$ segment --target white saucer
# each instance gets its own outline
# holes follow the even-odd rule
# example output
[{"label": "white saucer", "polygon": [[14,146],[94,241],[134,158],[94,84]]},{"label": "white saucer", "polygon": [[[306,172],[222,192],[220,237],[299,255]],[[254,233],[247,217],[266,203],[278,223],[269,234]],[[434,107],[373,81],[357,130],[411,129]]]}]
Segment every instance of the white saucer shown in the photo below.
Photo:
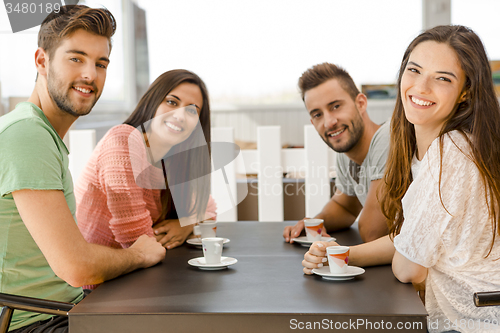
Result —
[{"label": "white saucer", "polygon": [[197,267],[204,270],[219,270],[224,269],[233,264],[237,263],[237,259],[229,257],[226,257],[222,256],[221,258],[221,262],[216,264],[213,264],[209,265],[205,263],[205,258],[203,257],[194,258],[189,260],[188,263],[189,265]]},{"label": "white saucer", "polygon": [[[305,247],[309,247],[313,242],[314,241],[309,241],[307,240],[307,236],[302,236],[292,239],[293,241],[298,243]],[[321,240],[322,241],[334,241],[337,240],[333,237],[323,237],[322,235]]]},{"label": "white saucer", "polygon": [[[187,243],[191,245],[198,246],[202,246],[202,242],[200,238],[190,238],[192,239],[187,239],[186,242]],[[231,241],[227,238],[224,238],[223,244],[226,244],[230,242]]]},{"label": "white saucer", "polygon": [[365,271],[364,269],[359,267],[353,266],[348,266],[348,269],[346,273],[333,274],[330,272],[330,268],[327,266],[322,266],[324,267],[312,269],[312,272],[318,275],[322,276],[323,279],[339,281],[342,280],[349,280],[354,278],[355,276],[363,274]]}]

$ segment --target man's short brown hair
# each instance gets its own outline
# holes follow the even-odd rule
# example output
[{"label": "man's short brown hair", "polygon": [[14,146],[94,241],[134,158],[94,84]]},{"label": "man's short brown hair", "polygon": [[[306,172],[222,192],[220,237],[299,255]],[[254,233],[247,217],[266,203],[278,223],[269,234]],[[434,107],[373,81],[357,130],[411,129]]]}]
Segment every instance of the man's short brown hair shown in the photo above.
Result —
[{"label": "man's short brown hair", "polygon": [[305,71],[299,79],[298,84],[301,94],[302,99],[304,100],[305,93],[309,90],[314,88],[331,79],[337,79],[342,88],[348,93],[354,101],[359,93],[360,93],[350,75],[342,68],[333,64],[325,62],[314,66]]},{"label": "man's short brown hair", "polygon": [[82,5],[61,6],[59,13],[53,12],[45,18],[41,25],[38,36],[38,46],[44,49],[51,57],[64,38],[66,38],[77,30],[81,29],[94,34],[108,38],[111,51],[111,38],[114,34],[116,30],[116,22],[114,17],[109,10],[101,8],[92,8]]}]

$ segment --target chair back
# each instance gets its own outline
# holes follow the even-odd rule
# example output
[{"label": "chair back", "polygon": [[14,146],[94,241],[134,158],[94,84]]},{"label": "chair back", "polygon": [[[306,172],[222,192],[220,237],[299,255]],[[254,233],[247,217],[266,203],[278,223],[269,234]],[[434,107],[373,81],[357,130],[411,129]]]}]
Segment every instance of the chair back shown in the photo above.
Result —
[{"label": "chair back", "polygon": [[476,307],[491,306],[500,306],[500,291],[492,291],[488,292],[478,292],[474,293],[474,303]]},{"label": "chair back", "polygon": [[6,333],[8,330],[14,310],[20,310],[32,312],[49,314],[63,316],[68,316],[68,312],[73,308],[75,304],[34,298],[22,296],[0,293],[0,305],[1,309],[0,316],[0,333]]}]

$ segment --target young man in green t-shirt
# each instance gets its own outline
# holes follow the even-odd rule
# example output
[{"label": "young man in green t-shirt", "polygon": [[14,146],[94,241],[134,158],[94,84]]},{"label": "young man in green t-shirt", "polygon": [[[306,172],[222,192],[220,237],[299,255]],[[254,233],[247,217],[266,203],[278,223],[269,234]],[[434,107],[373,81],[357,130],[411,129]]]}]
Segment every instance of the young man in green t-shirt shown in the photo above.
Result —
[{"label": "young man in green t-shirt", "polygon": [[[50,14],[41,25],[35,57],[35,64],[38,74],[33,93],[27,102],[18,104],[14,110],[0,119],[0,292],[67,302],[79,302],[83,297],[82,285],[96,284],[134,270],[154,265],[165,257],[165,249],[153,238],[143,234],[130,248],[118,250],[86,242],[78,229],[74,216],[76,207],[71,176],[68,170],[68,151],[62,139],[77,118],[90,112],[103,90],[111,47],[111,38],[117,25],[111,13],[104,9],[94,9],[83,6],[66,6],[60,12]],[[36,327],[38,332],[44,332],[44,328],[57,325],[57,332],[67,331],[67,319],[15,310],[10,329],[16,332],[30,331]]]}]

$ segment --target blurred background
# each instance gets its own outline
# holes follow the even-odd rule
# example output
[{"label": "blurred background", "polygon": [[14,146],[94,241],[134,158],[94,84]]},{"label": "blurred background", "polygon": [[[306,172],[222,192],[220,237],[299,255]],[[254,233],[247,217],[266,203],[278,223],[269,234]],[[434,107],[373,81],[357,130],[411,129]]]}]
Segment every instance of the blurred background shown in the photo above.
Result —
[{"label": "blurred background", "polygon": [[[113,47],[105,90],[93,112],[75,123],[75,128],[96,128],[98,140],[110,127],[123,121],[133,109],[138,99],[156,77],[169,69],[182,68],[192,70],[205,80],[211,96],[213,126],[233,126],[236,140],[250,143],[254,141],[255,127],[261,125],[282,125],[282,140],[284,145],[299,146],[303,144],[303,125],[310,123],[297,90],[297,80],[305,70],[315,64],[327,61],[344,67],[373,102],[369,104],[369,110],[374,120],[380,123],[390,116],[394,91],[393,87],[403,52],[409,43],[422,29],[444,22],[469,26],[482,38],[491,60],[500,60],[500,0],[316,0],[312,1],[292,0],[87,0],[79,2],[94,7],[105,6],[115,15],[119,28],[113,39]],[[33,63],[38,27],[12,34],[4,5],[0,7],[0,79],[1,113],[7,112],[32,93],[36,72]]]},{"label": "blurred background", "polygon": [[[71,139],[71,143],[82,143],[86,148],[70,156],[75,180],[97,141],[113,126],[121,123],[132,111],[149,84],[165,71],[182,68],[195,72],[205,81],[211,97],[212,127],[224,130],[232,128],[231,136],[243,150],[248,161],[257,162],[257,127],[275,125],[280,126],[279,143],[283,149],[281,158],[285,176],[291,179],[278,180],[282,203],[262,209],[256,198],[266,194],[258,191],[256,168],[236,166],[232,173],[239,177],[232,185],[239,198],[245,197],[236,210],[226,216],[224,220],[273,220],[260,214],[265,211],[275,214],[278,205],[283,207],[279,220],[297,220],[307,215],[312,217],[334,191],[334,173],[331,177],[329,190],[319,198],[305,200],[304,172],[289,173],[289,169],[304,170],[304,125],[310,124],[309,117],[299,96],[297,80],[305,70],[318,63],[329,62],[342,66],[349,72],[358,86],[369,97],[368,114],[378,124],[391,118],[396,95],[395,82],[403,53],[410,41],[423,30],[441,24],[457,24],[469,26],[481,37],[491,61],[497,86],[500,93],[500,0],[237,0],[82,0],[78,2],[93,7],[106,7],[116,16],[118,29],[113,39],[113,45],[104,92],[92,112],[76,121],[72,129],[93,129],[91,143],[86,139]],[[0,7],[0,115],[12,110],[18,102],[26,100],[32,92],[36,75],[34,56],[37,45],[38,27],[13,34],[4,5]],[[311,138],[319,140],[314,149],[319,155],[327,153],[330,167],[334,165],[333,151],[324,147],[314,131]],[[60,3],[73,3],[77,0],[67,0]]]}]

